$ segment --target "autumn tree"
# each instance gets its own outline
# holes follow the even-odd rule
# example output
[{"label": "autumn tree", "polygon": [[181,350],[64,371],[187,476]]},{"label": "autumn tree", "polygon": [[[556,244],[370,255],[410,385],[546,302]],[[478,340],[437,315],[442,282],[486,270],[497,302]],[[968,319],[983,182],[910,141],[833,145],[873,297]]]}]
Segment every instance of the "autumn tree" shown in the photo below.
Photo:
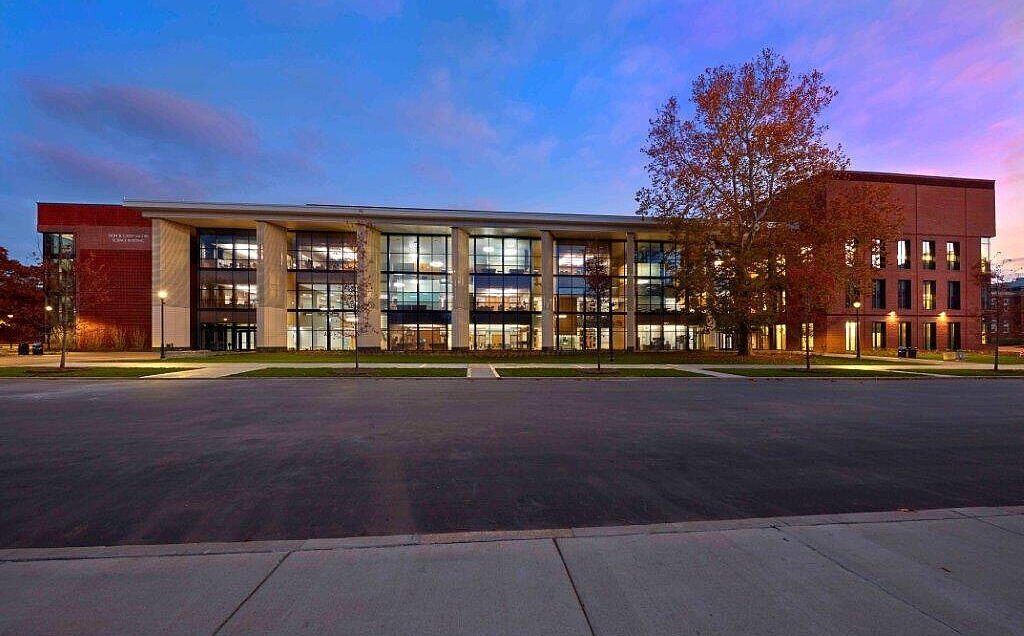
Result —
[{"label": "autumn tree", "polygon": [[993,368],[994,372],[999,372],[999,360],[1000,326],[1004,317],[1003,313],[1004,309],[1000,291],[1004,290],[1007,284],[1021,275],[1020,271],[1014,268],[1014,262],[1010,259],[1002,258],[997,254],[997,259],[993,260],[984,259],[974,267],[974,277],[982,289],[982,310],[981,315],[983,334],[987,325],[991,328],[987,330],[988,337],[993,347]]},{"label": "autumn tree", "polygon": [[[638,214],[655,219],[668,227],[690,261],[677,271],[677,286],[697,298],[717,330],[734,333],[739,355],[748,355],[753,329],[776,324],[789,313],[787,292],[802,286],[807,315],[835,300],[834,292],[858,285],[863,268],[849,265],[848,247],[852,246],[858,258],[868,261],[865,251],[894,238],[900,212],[884,187],[864,184],[844,189],[832,185],[843,180],[849,161],[839,146],[829,145],[824,137],[827,127],[819,118],[837,93],[818,71],[794,76],[787,61],[768,48],[748,63],[707,68],[692,84],[693,114],[685,120],[675,97],[670,98],[652,120],[645,152],[651,184],[637,192]],[[800,277],[795,274],[798,262],[813,270]],[[828,280],[828,288],[819,287],[819,280]]]},{"label": "autumn tree", "polygon": [[29,341],[39,336],[43,310],[42,267],[37,264],[25,264],[9,256],[8,250],[0,246],[0,333],[5,340],[11,343]]},{"label": "autumn tree", "polygon": [[367,221],[358,224],[355,242],[355,249],[357,261],[357,272],[352,290],[351,301],[355,319],[353,330],[355,338],[354,354],[355,368],[358,373],[360,367],[359,352],[359,335],[380,334],[379,318],[374,322],[380,302],[378,289],[373,279],[380,270],[379,264],[373,263],[370,258],[371,253],[372,227]]}]

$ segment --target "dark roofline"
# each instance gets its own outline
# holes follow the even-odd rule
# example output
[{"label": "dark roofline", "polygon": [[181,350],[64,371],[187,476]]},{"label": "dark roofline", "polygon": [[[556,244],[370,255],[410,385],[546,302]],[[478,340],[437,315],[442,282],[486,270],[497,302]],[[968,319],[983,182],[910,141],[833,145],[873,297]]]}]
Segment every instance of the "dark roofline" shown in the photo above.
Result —
[{"label": "dark roofline", "polygon": [[993,180],[927,175],[847,170],[843,173],[841,178],[851,180],[899,184],[926,185],[994,190],[995,184]]}]

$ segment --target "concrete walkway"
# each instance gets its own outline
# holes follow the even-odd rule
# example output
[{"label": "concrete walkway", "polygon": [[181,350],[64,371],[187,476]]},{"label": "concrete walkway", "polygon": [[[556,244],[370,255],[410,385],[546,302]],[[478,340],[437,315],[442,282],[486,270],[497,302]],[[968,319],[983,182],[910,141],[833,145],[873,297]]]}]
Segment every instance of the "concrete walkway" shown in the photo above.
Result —
[{"label": "concrete walkway", "polygon": [[699,522],[600,528],[185,545],[0,550],[0,633],[198,633],[581,634],[767,634],[1024,634],[1024,505],[1004,508],[956,509]]}]

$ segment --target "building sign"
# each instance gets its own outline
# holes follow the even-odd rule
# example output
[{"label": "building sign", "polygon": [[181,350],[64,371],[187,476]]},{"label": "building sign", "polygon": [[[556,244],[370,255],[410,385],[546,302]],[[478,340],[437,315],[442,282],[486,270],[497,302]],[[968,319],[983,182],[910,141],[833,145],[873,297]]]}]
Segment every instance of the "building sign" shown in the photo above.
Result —
[{"label": "building sign", "polygon": [[112,244],[126,246],[130,245],[149,246],[150,236],[148,232],[109,232],[107,235],[108,242]]}]

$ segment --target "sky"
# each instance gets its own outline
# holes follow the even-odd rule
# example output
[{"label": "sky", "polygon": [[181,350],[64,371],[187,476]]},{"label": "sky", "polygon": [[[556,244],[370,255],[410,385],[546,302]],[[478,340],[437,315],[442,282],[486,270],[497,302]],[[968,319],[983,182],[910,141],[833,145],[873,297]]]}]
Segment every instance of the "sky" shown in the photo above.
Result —
[{"label": "sky", "polygon": [[289,2],[43,2],[0,0],[0,243],[21,259],[38,250],[35,201],[119,202],[124,198],[283,203],[322,203],[632,214],[636,190],[646,184],[642,149],[651,116],[672,94],[686,101],[692,80],[708,66],[747,61],[765,46],[781,51],[798,73],[819,69],[840,94],[824,115],[832,142],[841,143],[856,169],[996,179],[998,250],[1006,257],[1024,257],[1024,1],[817,2],[595,1],[415,2],[404,0],[293,0]]}]

